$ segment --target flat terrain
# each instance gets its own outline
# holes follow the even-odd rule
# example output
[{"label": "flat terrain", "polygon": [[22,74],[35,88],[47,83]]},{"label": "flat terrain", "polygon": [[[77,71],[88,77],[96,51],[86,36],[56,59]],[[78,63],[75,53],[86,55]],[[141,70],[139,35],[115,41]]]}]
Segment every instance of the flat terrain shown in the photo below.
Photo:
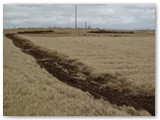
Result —
[{"label": "flat terrain", "polygon": [[[147,103],[144,96],[154,96],[155,84],[154,76],[155,73],[154,68],[155,52],[154,50],[155,46],[154,35],[149,33],[138,34],[134,35],[123,35],[116,36],[113,34],[89,34],[84,31],[77,32],[55,29],[56,33],[34,34],[25,34],[19,35],[16,37],[23,40],[24,47],[28,44],[29,46],[34,46],[30,49],[22,48],[21,49],[15,47],[20,43],[13,42],[4,36],[4,115],[149,115],[148,111],[135,109],[130,106],[138,106],[132,103],[128,104],[129,106],[119,104],[118,106],[111,101],[111,97],[110,95],[110,100],[96,99],[90,94],[88,92],[84,92],[79,89],[70,86],[58,80],[57,78],[61,78],[61,81],[66,81],[72,77],[59,77],[58,74],[64,76],[67,70],[70,70],[70,68],[65,69],[65,66],[58,66],[63,63],[72,67],[77,67],[76,65],[83,65],[78,67],[89,69],[89,74],[92,73],[89,78],[99,78],[99,76],[104,77],[103,75],[105,74],[113,79],[114,77],[116,81],[111,80],[107,81],[107,84],[102,84],[104,88],[110,88],[113,93],[119,95],[117,96],[113,96],[115,100],[120,95],[121,96],[120,100],[126,97],[118,94],[125,90],[130,90],[128,97],[129,96],[143,96],[136,99],[142,102],[146,102],[143,106]],[[51,65],[51,59],[44,58],[39,61],[35,55],[32,55],[35,50],[38,51],[41,58],[45,54],[54,54],[61,55],[57,58],[64,61],[53,61]],[[55,66],[55,68],[49,73],[43,67],[47,65]],[[78,71],[74,74],[81,78],[74,77],[76,78],[74,80],[81,79],[83,71]],[[66,60],[70,60],[72,59],[81,62],[81,64],[77,62],[66,63]],[[16,33],[18,30],[3,31],[5,33]],[[151,109],[152,115],[154,110],[154,106],[144,107],[144,108]],[[85,81],[80,81],[81,85],[85,85]],[[33,57],[26,54],[28,51]],[[58,67],[64,67],[64,73],[62,69]],[[68,75],[73,75],[69,71]],[[114,89],[119,91],[114,93]],[[29,41],[33,41],[33,45]],[[102,81],[94,81],[97,83]],[[57,72],[58,68],[61,71]],[[56,72],[54,77],[54,71]]]},{"label": "flat terrain", "polygon": [[[98,73],[108,73],[114,75],[119,75],[119,77],[122,77],[126,79],[125,83],[121,86],[120,85],[121,88],[125,87],[129,87],[133,92],[131,92],[135,95],[140,94],[150,95],[154,95],[155,82],[155,67],[154,63],[155,59],[155,43],[154,39],[155,39],[153,35],[149,36],[148,35],[144,36],[142,36],[122,37],[94,36],[73,36],[69,37],[64,36],[60,37],[47,36],[43,37],[34,36],[28,36],[22,35],[22,37],[26,38],[32,41],[36,44],[43,47],[48,48],[54,51],[57,51],[63,53],[67,55],[71,58],[77,59],[82,62],[91,67]],[[109,86],[113,85],[113,87],[117,87],[114,84],[110,83]]]}]

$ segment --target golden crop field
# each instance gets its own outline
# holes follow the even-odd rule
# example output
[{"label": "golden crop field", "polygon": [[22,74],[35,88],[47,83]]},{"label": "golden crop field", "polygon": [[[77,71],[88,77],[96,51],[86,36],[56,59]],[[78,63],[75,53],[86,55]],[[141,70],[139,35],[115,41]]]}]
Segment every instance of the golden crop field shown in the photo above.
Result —
[{"label": "golden crop field", "polygon": [[[34,36],[30,36],[20,35],[23,37],[28,39],[32,41],[36,44],[43,47],[51,49],[51,50],[63,53],[67,55],[71,58],[77,59],[80,61],[93,68],[96,73],[108,73],[114,75],[119,75],[117,76],[122,77],[125,79],[123,84],[119,83],[121,85],[119,89],[126,87],[132,90],[132,94],[136,95],[138,94],[153,95],[156,93],[154,92],[155,86],[155,54],[155,39],[153,35],[147,36],[148,35],[139,36],[137,35],[129,37],[127,36],[123,37],[94,36],[73,36],[69,37],[64,36],[60,37],[46,36],[42,37]],[[118,88],[116,84],[110,83],[107,85]]]},{"label": "golden crop field", "polygon": [[[107,115],[111,116],[122,115],[155,115],[154,105],[155,89],[155,39],[154,32],[150,31],[144,32],[135,31],[135,34],[103,34],[89,33],[85,30],[82,29],[75,31],[75,29],[58,29],[58,28],[52,30],[56,32],[49,31],[45,33],[41,33],[37,31],[39,29],[4,30],[4,45],[4,101],[3,105],[4,111],[4,115],[12,116],[23,115],[48,115],[46,116],[55,115],[100,115],[100,116]],[[25,31],[31,31],[31,33],[23,32]],[[18,33],[20,31],[23,33]]]}]

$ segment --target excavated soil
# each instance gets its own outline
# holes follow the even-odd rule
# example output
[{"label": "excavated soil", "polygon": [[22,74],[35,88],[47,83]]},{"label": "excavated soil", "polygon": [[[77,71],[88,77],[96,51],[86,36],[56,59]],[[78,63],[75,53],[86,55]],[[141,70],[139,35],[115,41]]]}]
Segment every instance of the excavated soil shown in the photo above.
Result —
[{"label": "excavated soil", "polygon": [[115,31],[103,30],[99,30],[97,31],[88,31],[88,33],[100,33],[101,35],[101,33],[105,34],[106,33],[110,33],[123,34],[134,34],[134,32],[130,31]]},{"label": "excavated soil", "polygon": [[115,104],[119,106],[124,105],[131,106],[139,110],[144,109],[150,112],[151,115],[155,115],[155,96],[133,96],[127,93],[131,92],[130,91],[126,89],[127,90],[120,91],[107,87],[103,87],[103,84],[107,84],[108,81],[114,81],[118,80],[118,77],[109,74],[99,75],[101,76],[95,75],[94,75],[90,69],[85,65],[83,63],[76,61],[78,60],[71,59],[67,56],[61,53],[52,51],[34,44],[29,40],[20,37],[16,34],[9,33],[5,35],[6,37],[12,40],[15,46],[20,48],[22,52],[26,53],[33,56],[41,67],[44,68],[55,77],[56,77],[61,81],[69,85],[80,89],[88,92],[96,98],[102,98],[105,100],[109,101],[113,104]]},{"label": "excavated soil", "polygon": [[45,31],[29,31],[17,32],[20,34],[38,34],[47,33],[51,33],[55,31],[49,30]]}]

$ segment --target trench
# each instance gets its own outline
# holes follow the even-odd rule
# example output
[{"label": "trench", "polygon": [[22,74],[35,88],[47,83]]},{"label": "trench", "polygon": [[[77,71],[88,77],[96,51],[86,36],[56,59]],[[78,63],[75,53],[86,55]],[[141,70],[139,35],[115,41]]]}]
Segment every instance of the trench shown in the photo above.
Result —
[{"label": "trench", "polygon": [[131,106],[138,110],[146,109],[151,115],[155,116],[155,96],[143,96],[137,95],[139,96],[133,96],[128,94],[129,90],[127,90],[119,91],[106,86],[102,88],[103,84],[105,84],[109,81],[119,80],[118,79],[118,77],[108,74],[107,73],[103,75],[99,76],[94,75],[88,67],[84,64],[73,59],[71,59],[67,56],[61,53],[44,48],[40,46],[38,46],[34,44],[29,40],[18,36],[18,34],[11,33],[5,34],[6,37],[12,40],[15,46],[21,49],[21,51],[34,57],[41,68],[45,68],[48,72],[61,81],[73,87],[75,87],[81,89],[82,91],[86,91],[90,93],[93,97],[97,99],[101,98],[108,101],[113,104],[115,104],[119,106],[125,105],[127,106]]}]

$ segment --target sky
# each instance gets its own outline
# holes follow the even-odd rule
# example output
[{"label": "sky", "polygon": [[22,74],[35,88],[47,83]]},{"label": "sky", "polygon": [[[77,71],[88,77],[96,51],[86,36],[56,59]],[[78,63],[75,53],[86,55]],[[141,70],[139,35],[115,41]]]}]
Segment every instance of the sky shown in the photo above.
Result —
[{"label": "sky", "polygon": [[[85,26],[85,21],[87,22],[87,26],[89,26],[93,28],[114,29],[155,29],[156,25],[156,5],[154,4],[77,4],[77,23],[79,28],[84,28]],[[3,28],[32,27],[74,27],[75,23],[75,5],[73,4],[4,4],[3,9]]]}]

